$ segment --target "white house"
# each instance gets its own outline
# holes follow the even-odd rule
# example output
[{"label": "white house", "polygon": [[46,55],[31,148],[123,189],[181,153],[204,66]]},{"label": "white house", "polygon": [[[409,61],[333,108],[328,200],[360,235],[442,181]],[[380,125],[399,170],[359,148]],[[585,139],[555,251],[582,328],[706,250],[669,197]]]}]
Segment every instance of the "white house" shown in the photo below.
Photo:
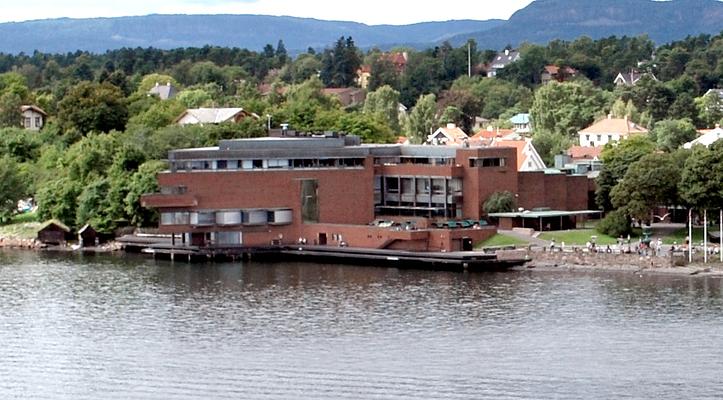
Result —
[{"label": "white house", "polygon": [[453,123],[449,123],[446,127],[440,127],[433,133],[427,137],[427,143],[435,145],[463,145],[469,141],[469,136],[460,128]]},{"label": "white house", "polygon": [[639,80],[644,76],[650,76],[653,80],[657,81],[658,80],[652,73],[642,72],[633,69],[628,73],[624,73],[620,72],[616,77],[613,83],[617,86],[632,86],[636,85]]},{"label": "white house", "polygon": [[683,148],[687,149],[691,149],[694,145],[702,145],[708,147],[719,140],[723,138],[723,130],[718,123],[715,128],[710,130],[701,130],[702,135],[690,142],[683,144]]},{"label": "white house", "polygon": [[531,133],[530,114],[526,113],[519,113],[508,120],[513,124],[515,132],[523,134]]},{"label": "white house", "polygon": [[158,96],[162,100],[167,100],[172,98],[176,96],[177,92],[178,92],[175,86],[174,86],[168,81],[164,86],[156,82],[154,87],[151,88],[148,92],[149,95],[154,95]]},{"label": "white house", "polygon": [[47,113],[40,108],[34,105],[21,105],[21,111],[22,117],[21,124],[25,129],[30,130],[40,130],[44,126],[45,120],[47,117]]},{"label": "white house", "polygon": [[632,135],[641,134],[647,134],[648,131],[644,128],[639,126],[627,118],[613,118],[611,114],[605,119],[601,120],[586,128],[578,132],[580,146],[591,147],[603,146],[608,143],[618,142],[621,140],[626,139]]},{"label": "white house", "polygon": [[178,125],[201,124],[218,124],[226,122],[239,122],[245,118],[250,117],[258,119],[260,117],[254,113],[250,113],[241,108],[200,108],[196,109],[188,109],[181,114],[175,121]]},{"label": "white house", "polygon": [[533,145],[531,139],[515,140],[494,139],[489,147],[512,147],[516,149],[517,157],[517,167],[518,171],[537,171],[546,169],[546,165]]},{"label": "white house", "polygon": [[503,69],[508,65],[520,59],[520,55],[519,51],[515,50],[505,49],[504,52],[498,53],[490,64],[489,69],[488,67],[487,77],[492,77],[496,76],[499,71]]}]

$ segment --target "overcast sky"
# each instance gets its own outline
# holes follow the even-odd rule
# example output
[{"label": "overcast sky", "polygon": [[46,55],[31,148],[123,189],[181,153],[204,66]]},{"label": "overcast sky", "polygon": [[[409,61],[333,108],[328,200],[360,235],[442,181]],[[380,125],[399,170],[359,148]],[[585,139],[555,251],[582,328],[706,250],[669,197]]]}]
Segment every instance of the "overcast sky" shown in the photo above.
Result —
[{"label": "overcast sky", "polygon": [[26,0],[18,1],[0,0],[0,22],[67,17],[77,18],[125,16],[157,13],[162,14],[251,14],[284,15],[331,20],[357,21],[369,24],[405,24],[426,21],[438,21],[454,19],[475,19],[480,20],[496,18],[506,19],[517,10],[529,4],[532,0],[447,0],[443,1],[383,0],[348,1],[320,0],[113,0]]}]

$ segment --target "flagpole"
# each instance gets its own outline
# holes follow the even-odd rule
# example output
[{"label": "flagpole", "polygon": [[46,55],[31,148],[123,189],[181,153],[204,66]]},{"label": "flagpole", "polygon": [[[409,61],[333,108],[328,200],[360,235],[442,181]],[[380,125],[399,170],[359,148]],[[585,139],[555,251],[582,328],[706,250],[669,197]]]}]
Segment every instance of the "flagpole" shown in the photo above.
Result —
[{"label": "flagpole", "polygon": [[688,262],[691,263],[693,262],[693,209],[689,207],[688,212]]},{"label": "flagpole", "polygon": [[707,263],[708,259],[707,254],[707,209],[705,209],[704,212],[704,222],[703,241],[704,259],[704,263]]}]

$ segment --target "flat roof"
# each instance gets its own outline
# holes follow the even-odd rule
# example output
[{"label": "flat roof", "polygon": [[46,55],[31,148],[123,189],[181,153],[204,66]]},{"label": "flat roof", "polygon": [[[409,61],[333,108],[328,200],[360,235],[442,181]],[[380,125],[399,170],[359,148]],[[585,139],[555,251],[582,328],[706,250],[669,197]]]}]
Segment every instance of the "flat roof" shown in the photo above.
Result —
[{"label": "flat roof", "polygon": [[558,217],[568,216],[585,215],[602,213],[602,211],[596,210],[582,210],[572,211],[550,210],[545,210],[543,211],[529,211],[515,212],[493,213],[488,214],[490,217],[501,218],[535,218]]}]

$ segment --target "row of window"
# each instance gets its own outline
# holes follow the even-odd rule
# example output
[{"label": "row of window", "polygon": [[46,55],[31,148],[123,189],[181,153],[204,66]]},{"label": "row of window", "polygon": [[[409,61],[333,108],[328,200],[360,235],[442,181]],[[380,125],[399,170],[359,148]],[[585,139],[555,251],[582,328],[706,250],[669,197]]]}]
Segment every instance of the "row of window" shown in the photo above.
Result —
[{"label": "row of window", "polygon": [[391,156],[389,157],[378,157],[374,159],[375,165],[397,165],[401,164],[428,165],[455,165],[457,160],[453,157],[443,157],[439,158],[406,156]]},{"label": "row of window", "polygon": [[212,226],[217,225],[222,226],[245,225],[263,225],[267,224],[280,225],[291,224],[293,219],[293,214],[291,209],[275,209],[271,210],[261,209],[254,209],[252,210],[233,210],[211,211],[187,211],[165,212],[161,213],[161,225],[182,225],[205,226]]},{"label": "row of window", "polygon": [[458,178],[447,178],[441,177],[437,178],[427,177],[412,177],[390,176],[381,177],[377,176],[375,179],[375,190],[379,191],[382,190],[381,186],[383,181],[385,193],[420,194],[460,194],[462,191],[462,179]]},{"label": "row of window", "polygon": [[316,169],[339,168],[358,168],[363,167],[365,158],[304,158],[302,159],[259,159],[237,160],[208,160],[186,161],[175,161],[171,163],[172,171],[178,171],[219,170],[247,170],[270,169]]}]

